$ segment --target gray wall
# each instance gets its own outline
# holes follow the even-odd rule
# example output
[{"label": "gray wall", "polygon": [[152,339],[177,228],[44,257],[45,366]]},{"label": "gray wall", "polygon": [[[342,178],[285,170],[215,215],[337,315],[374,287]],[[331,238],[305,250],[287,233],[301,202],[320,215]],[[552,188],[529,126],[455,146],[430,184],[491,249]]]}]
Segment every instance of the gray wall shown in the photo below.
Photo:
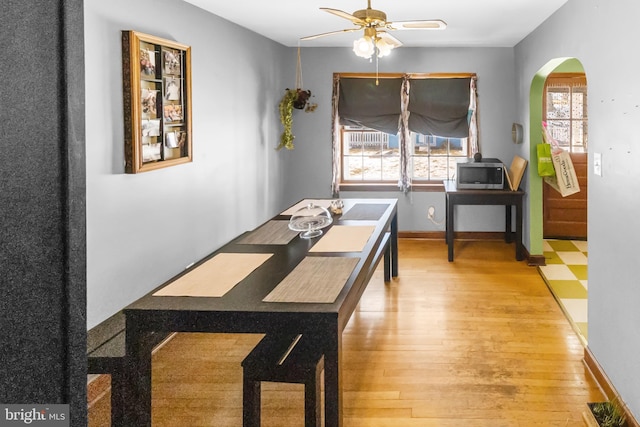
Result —
[{"label": "gray wall", "polygon": [[[418,73],[441,72],[474,72],[478,77],[480,149],[484,157],[496,157],[509,164],[519,148],[511,142],[511,125],[516,116],[514,58],[512,48],[400,48],[379,62],[379,72],[411,72]],[[314,113],[295,112],[294,120],[295,150],[285,154],[287,176],[292,178],[285,181],[285,201],[291,203],[308,196],[331,197],[331,108],[332,78],[334,72],[360,72],[375,73],[375,63],[355,56],[350,48],[303,48],[301,53],[304,84],[315,96],[313,100],[319,104]],[[430,205],[436,207],[436,221],[444,219],[444,194],[440,192],[412,192],[406,195],[396,191],[380,193],[341,192],[341,197],[399,197],[399,228],[403,231],[423,231],[444,230],[444,224],[436,225],[427,220],[427,210]],[[456,217],[456,230],[497,231],[504,229],[504,207],[473,207],[461,206]]]},{"label": "gray wall", "polygon": [[[282,209],[282,193],[286,177],[282,170],[282,156],[276,150],[280,131],[277,110],[277,101],[286,85],[295,82],[295,62],[286,48],[179,0],[116,0],[107,2],[85,1],[85,18],[87,194],[87,327],[92,327],[242,232],[253,228]],[[121,51],[121,30],[135,30],[191,45],[192,52],[193,163],[135,175],[124,174]]]},{"label": "gray wall", "polygon": [[589,101],[589,164],[593,165],[593,152],[602,153],[603,176],[595,176],[590,166],[588,180],[589,297],[588,308],[589,348],[635,415],[636,419],[640,418],[640,364],[637,357],[640,352],[640,289],[635,268],[638,260],[635,244],[640,238],[638,215],[640,208],[640,151],[638,144],[637,128],[640,121],[640,88],[633,79],[640,67],[640,58],[637,54],[637,19],[640,15],[640,4],[635,0],[604,1],[600,0],[569,0],[565,6],[515,48],[518,79],[518,108],[520,119],[524,123],[529,114],[528,95],[533,75],[552,58],[574,57],[582,62],[587,76]]}]

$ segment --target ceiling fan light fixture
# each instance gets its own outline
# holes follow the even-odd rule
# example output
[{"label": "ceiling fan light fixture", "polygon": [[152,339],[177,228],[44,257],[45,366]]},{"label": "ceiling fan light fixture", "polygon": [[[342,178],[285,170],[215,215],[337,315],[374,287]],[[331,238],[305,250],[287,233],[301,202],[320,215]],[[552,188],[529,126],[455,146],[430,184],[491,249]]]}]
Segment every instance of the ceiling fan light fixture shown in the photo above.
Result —
[{"label": "ceiling fan light fixture", "polygon": [[368,36],[363,37],[354,41],[353,50],[356,55],[363,58],[368,59],[373,55],[375,51],[375,47],[372,38]]},{"label": "ceiling fan light fixture", "polygon": [[351,14],[337,9],[325,8],[320,9],[339,17],[351,21],[356,27],[341,30],[318,34],[301,38],[301,40],[310,40],[326,36],[348,32],[364,30],[364,36],[353,42],[353,51],[358,56],[370,60],[374,54],[379,58],[389,55],[393,49],[402,46],[402,42],[390,34],[389,31],[402,30],[428,30],[445,29],[447,25],[443,20],[439,19],[407,21],[392,22],[387,20],[386,12],[371,8],[371,0],[367,0],[367,8],[355,11]]},{"label": "ceiling fan light fixture", "polygon": [[368,36],[364,36],[354,42],[353,50],[356,55],[369,60],[376,52],[379,58],[389,55],[395,46],[383,39],[379,38],[373,38]]},{"label": "ceiling fan light fixture", "polygon": [[376,41],[376,46],[378,53],[378,57],[382,57],[387,56],[391,53],[391,51],[394,47],[393,45],[387,42],[383,39],[379,39],[377,40]]}]

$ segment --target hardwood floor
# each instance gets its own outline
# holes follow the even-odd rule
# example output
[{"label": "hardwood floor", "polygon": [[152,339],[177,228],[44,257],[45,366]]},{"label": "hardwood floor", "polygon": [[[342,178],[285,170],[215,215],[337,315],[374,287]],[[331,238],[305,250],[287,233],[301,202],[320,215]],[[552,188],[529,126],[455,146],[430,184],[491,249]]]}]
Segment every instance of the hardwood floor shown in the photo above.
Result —
[{"label": "hardwood floor", "polygon": [[[535,268],[514,260],[513,246],[497,241],[456,241],[456,262],[448,263],[446,243],[439,240],[400,239],[400,277],[385,286],[381,267],[374,275],[343,335],[344,427],[553,426],[584,426],[581,415],[587,401],[603,400],[603,396],[583,365],[583,347]],[[260,339],[260,335],[202,334],[179,334],[153,356],[153,426],[241,426],[242,392],[240,361]],[[263,426],[283,427],[303,425],[303,386],[265,383],[263,387]],[[90,427],[108,426],[108,399],[103,399],[90,410]]]}]

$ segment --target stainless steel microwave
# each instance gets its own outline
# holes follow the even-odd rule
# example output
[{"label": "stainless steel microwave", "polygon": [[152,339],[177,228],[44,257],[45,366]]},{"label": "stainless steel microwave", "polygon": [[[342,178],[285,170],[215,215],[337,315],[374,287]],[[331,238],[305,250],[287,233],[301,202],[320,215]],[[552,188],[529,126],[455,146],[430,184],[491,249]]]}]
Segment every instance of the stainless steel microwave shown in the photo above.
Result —
[{"label": "stainless steel microwave", "polygon": [[499,159],[491,158],[484,158],[479,161],[470,160],[457,163],[456,182],[457,189],[504,189],[504,165]]}]

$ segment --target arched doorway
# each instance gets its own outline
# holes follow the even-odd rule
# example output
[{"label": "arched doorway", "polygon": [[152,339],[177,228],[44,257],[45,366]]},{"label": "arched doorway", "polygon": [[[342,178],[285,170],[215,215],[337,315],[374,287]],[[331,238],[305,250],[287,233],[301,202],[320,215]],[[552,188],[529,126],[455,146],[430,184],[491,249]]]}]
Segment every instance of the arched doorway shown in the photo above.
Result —
[{"label": "arched doorway", "polygon": [[[529,114],[530,150],[529,157],[533,164],[537,158],[536,146],[542,141],[541,123],[542,119],[545,81],[551,73],[583,73],[584,69],[580,61],[575,58],[557,58],[551,60],[541,67],[532,80],[529,99],[530,99]],[[528,167],[529,195],[529,253],[535,257],[543,255],[543,180],[537,173],[537,167]]]},{"label": "arched doorway", "polygon": [[[537,72],[531,83],[529,120],[530,130],[530,158],[533,166],[529,168],[529,177],[530,253],[539,265],[540,272],[552,293],[580,338],[586,343],[588,335],[587,315],[588,293],[582,281],[587,281],[586,242],[558,241],[544,241],[544,217],[543,180],[538,176],[536,164],[537,158],[537,145],[542,142],[542,124],[545,98],[545,84],[551,73],[585,73],[582,64],[575,58],[558,58],[550,61]],[[546,265],[545,255],[549,255],[550,265]],[[568,263],[582,265],[562,265]],[[551,251],[545,254],[545,250]]]}]

